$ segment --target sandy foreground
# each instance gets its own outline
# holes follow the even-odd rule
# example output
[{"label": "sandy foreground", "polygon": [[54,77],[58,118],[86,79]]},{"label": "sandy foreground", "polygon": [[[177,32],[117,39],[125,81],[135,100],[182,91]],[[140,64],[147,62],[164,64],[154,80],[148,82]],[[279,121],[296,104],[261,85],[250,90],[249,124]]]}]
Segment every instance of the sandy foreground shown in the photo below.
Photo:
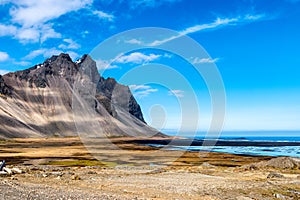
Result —
[{"label": "sandy foreground", "polygon": [[262,199],[300,199],[300,167],[284,168],[277,168],[260,165],[254,163],[265,162],[273,158],[267,157],[242,156],[218,153],[208,153],[186,152],[182,155],[173,151],[162,150],[158,151],[152,148],[127,142],[131,138],[114,138],[110,140],[121,149],[110,149],[92,140],[84,146],[78,137],[71,138],[23,139],[4,140],[0,141],[0,159],[6,159],[9,168],[16,167],[20,168],[25,173],[8,176],[0,176],[0,199],[154,199],[235,199],[239,200]]}]

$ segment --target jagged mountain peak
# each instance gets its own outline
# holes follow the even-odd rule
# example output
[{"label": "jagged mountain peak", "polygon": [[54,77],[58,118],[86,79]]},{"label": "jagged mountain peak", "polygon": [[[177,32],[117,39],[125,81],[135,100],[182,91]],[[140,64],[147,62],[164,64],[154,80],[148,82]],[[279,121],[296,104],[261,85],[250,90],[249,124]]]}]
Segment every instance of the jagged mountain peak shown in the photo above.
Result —
[{"label": "jagged mountain peak", "polygon": [[[42,63],[33,66],[33,67],[23,70],[18,71],[14,73],[10,73],[6,76],[14,76],[20,80],[28,82],[29,87],[33,87],[44,88],[49,86],[48,80],[49,76],[62,77],[66,79],[70,83],[72,83],[75,76],[78,72],[80,66],[84,66],[86,68],[92,68],[93,73],[97,74],[96,65],[91,64],[92,60],[90,56],[86,55],[83,56],[80,63],[74,63],[69,55],[70,54],[62,53],[58,55],[54,55],[47,59]],[[86,62],[89,63],[90,64],[86,64]]]},{"label": "jagged mountain peak", "polygon": [[[74,121],[73,105],[74,101],[74,89],[81,85],[88,84],[92,81],[95,85],[97,90],[88,91],[88,94],[94,95],[87,104],[98,114],[94,117],[84,116],[84,121],[89,120],[98,120],[102,127],[108,135],[120,136],[141,135],[150,135],[161,134],[154,129],[150,127],[145,123],[141,109],[127,86],[120,84],[113,78],[106,78],[101,77],[97,69],[96,63],[87,53],[74,63],[68,54],[59,54],[46,59],[43,63],[24,70],[9,73],[0,77],[0,124],[0,137],[39,137],[55,135],[68,136],[73,136],[77,133]],[[78,95],[85,95],[84,86],[81,94],[79,89]],[[80,101],[87,101],[83,97]]]},{"label": "jagged mountain peak", "polygon": [[43,64],[49,64],[55,62],[63,62],[61,61],[68,62],[73,62],[70,56],[68,56],[70,55],[66,53],[62,53],[58,55],[54,55],[47,59],[45,61]]}]

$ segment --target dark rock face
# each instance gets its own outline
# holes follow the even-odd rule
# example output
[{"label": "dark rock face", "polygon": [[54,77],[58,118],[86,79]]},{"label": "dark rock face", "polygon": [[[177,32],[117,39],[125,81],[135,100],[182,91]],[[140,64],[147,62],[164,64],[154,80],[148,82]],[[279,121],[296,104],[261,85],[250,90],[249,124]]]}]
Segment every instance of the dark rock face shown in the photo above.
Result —
[{"label": "dark rock face", "polygon": [[129,113],[131,114],[142,121],[145,122],[143,116],[143,115],[141,111],[140,105],[136,102],[135,98],[131,95],[128,107],[129,107]]},{"label": "dark rock face", "polygon": [[[103,100],[101,101],[110,101],[114,104],[112,105],[117,105],[123,108],[129,112],[129,113],[137,118],[143,122],[145,122],[142,113],[141,109],[139,105],[131,93],[129,87],[124,85],[118,84],[114,78],[110,78],[104,79],[102,76],[97,86],[97,93],[99,93],[99,98],[100,96]],[[116,117],[114,110],[114,108],[107,108],[111,110],[112,116]]]},{"label": "dark rock face", "polygon": [[0,94],[5,95],[11,95],[12,91],[12,88],[11,88],[5,84],[3,77],[0,75]]},{"label": "dark rock face", "polygon": [[[36,65],[28,69],[0,76],[0,94],[10,97],[6,99],[0,98],[0,123],[4,124],[0,129],[0,137],[29,137],[58,135],[67,136],[76,135],[76,127],[74,123],[72,109],[72,99],[74,82],[78,79],[79,74],[85,77],[82,81],[86,79],[95,85],[94,103],[88,104],[94,106],[99,118],[105,116],[104,125],[106,130],[113,130],[115,135],[124,135],[137,129],[136,133],[147,134],[148,131],[153,132],[153,128],[146,126],[140,107],[133,96],[128,87],[117,83],[115,79],[111,78],[105,79],[99,75],[95,62],[90,56],[86,55],[74,63],[68,54],[61,54],[58,56],[53,56],[41,64]],[[113,127],[109,121],[115,121],[108,116],[118,121],[120,127],[130,127],[123,130]],[[105,111],[99,107],[100,104]]]}]

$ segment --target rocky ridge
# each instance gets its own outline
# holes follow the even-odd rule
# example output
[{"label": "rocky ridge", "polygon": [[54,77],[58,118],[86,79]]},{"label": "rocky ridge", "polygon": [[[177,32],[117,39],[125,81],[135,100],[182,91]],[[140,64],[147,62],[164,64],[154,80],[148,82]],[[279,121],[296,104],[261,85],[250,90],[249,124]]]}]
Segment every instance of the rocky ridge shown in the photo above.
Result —
[{"label": "rocky ridge", "polygon": [[[68,54],[61,54],[47,59],[42,63],[24,70],[10,73],[0,76],[0,114],[1,118],[0,137],[41,137],[57,135],[58,136],[74,136],[77,132],[76,125],[74,122],[74,85],[79,86],[81,83],[85,87],[90,84],[95,86],[95,92],[92,87],[87,89],[93,92],[90,104],[98,115],[93,117],[87,116],[81,116],[87,118],[92,118],[84,120],[98,120],[106,134],[112,136],[145,135],[154,135],[158,132],[145,123],[141,109],[139,105],[130,91],[129,87],[119,84],[115,79],[111,78],[106,79],[100,76],[97,69],[96,63],[90,56],[85,55],[74,63]],[[91,92],[84,87],[81,92]],[[79,97],[81,101],[86,99]]]}]

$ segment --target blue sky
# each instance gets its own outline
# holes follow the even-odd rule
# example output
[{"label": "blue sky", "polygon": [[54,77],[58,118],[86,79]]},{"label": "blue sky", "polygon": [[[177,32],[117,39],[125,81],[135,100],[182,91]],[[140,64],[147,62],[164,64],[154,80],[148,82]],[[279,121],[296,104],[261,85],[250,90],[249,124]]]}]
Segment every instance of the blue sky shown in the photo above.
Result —
[{"label": "blue sky", "polygon": [[[21,70],[41,62],[52,55],[62,52],[69,53],[74,60],[78,59],[82,54],[89,53],[101,42],[113,35],[131,29],[145,27],[161,27],[178,31],[180,35],[187,35],[202,45],[211,57],[199,59],[198,63],[215,64],[219,70],[224,82],[227,97],[226,115],[224,130],[300,130],[300,50],[300,0],[211,0],[207,1],[197,0],[115,0],[67,0],[63,1],[47,0],[0,0],[0,73],[4,74],[9,71]],[[200,112],[199,130],[206,130],[210,124],[211,116],[211,106],[209,94],[204,82],[191,68],[189,63],[167,52],[149,50],[130,52],[120,57],[108,66],[103,75],[115,77],[120,80],[123,74],[138,66],[159,63],[174,69],[188,79],[191,87],[181,85],[176,80],[168,88],[158,84],[139,84],[138,78],[122,82],[130,85],[138,101],[141,105],[147,121],[158,128],[173,129],[182,126],[188,131],[190,123],[182,124],[182,107],[181,102],[188,104],[192,94],[190,90],[196,94]],[[155,74],[172,81],[172,77],[162,73]],[[101,70],[106,62],[98,60],[98,66]],[[189,108],[191,120],[194,116],[195,109]],[[137,39],[130,42],[139,42]],[[147,76],[141,73],[140,77]]]}]

